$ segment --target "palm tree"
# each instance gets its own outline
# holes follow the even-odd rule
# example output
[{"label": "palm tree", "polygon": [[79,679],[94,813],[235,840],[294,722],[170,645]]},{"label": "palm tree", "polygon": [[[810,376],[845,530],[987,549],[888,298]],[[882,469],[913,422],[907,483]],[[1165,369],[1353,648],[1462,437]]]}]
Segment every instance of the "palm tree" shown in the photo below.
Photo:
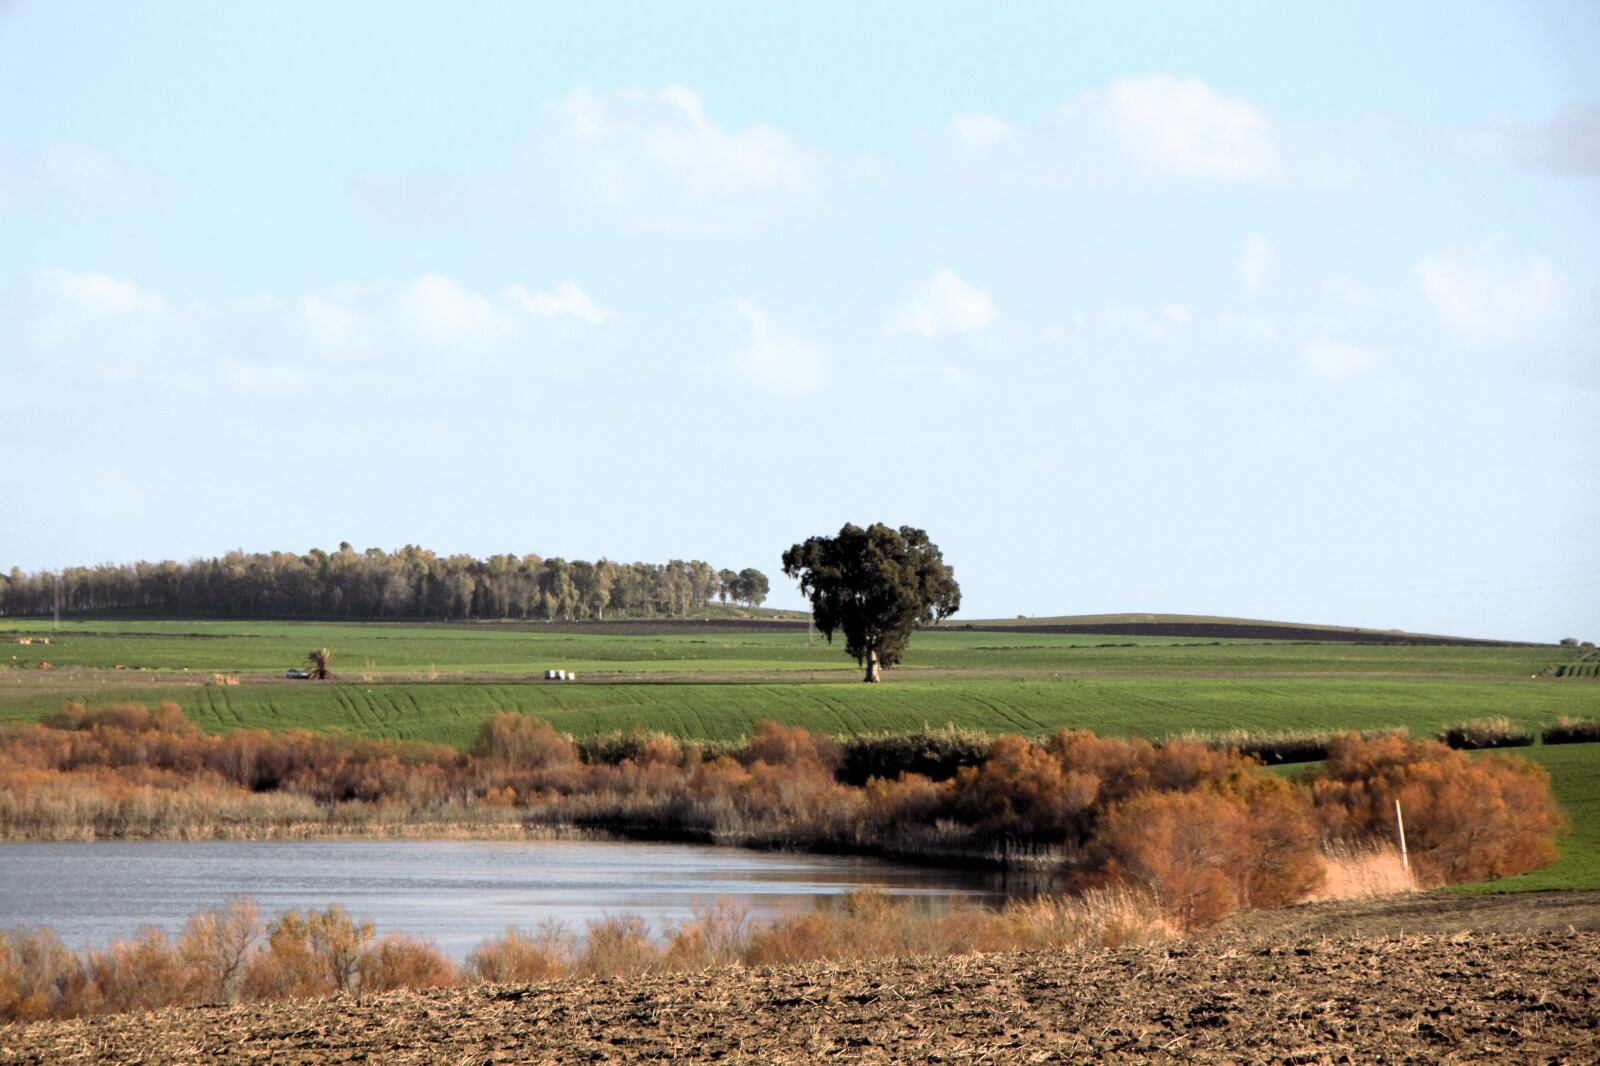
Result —
[{"label": "palm tree", "polygon": [[330,676],[329,667],[333,659],[333,652],[327,648],[319,649],[313,649],[308,653],[307,662],[310,667],[309,674],[310,678],[316,680],[325,680]]}]

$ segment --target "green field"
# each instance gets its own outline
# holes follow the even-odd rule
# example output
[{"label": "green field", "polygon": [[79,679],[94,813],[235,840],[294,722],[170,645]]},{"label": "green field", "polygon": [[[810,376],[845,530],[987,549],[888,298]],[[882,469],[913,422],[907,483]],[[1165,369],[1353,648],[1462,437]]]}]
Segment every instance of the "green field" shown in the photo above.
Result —
[{"label": "green field", "polygon": [[1161,737],[1174,733],[1405,726],[1422,736],[1461,719],[1499,714],[1534,728],[1562,714],[1593,713],[1598,693],[1593,686],[1544,682],[1486,682],[1344,678],[1102,678],[1047,680],[921,680],[906,675],[876,687],[853,682],[744,684],[664,683],[567,684],[553,683],[323,683],[279,681],[246,685],[117,689],[115,680],[0,699],[0,718],[27,719],[58,709],[70,698],[94,705],[132,697],[143,701],[176,700],[206,729],[223,730],[241,727],[339,729],[362,735],[466,744],[483,721],[500,710],[522,710],[578,735],[637,725],[695,739],[730,740],[746,735],[757,721],[772,719],[838,735],[948,724],[1042,736],[1062,727]]},{"label": "green field", "polygon": [[[176,701],[207,730],[304,728],[466,745],[491,715],[508,708],[538,716],[577,736],[637,725],[691,739],[733,741],[767,718],[839,735],[951,724],[1040,737],[1062,727],[1155,737],[1194,732],[1407,728],[1417,736],[1469,718],[1498,715],[1535,731],[1560,715],[1600,716],[1600,683],[1584,677],[1553,678],[1552,668],[1573,658],[1571,650],[1553,647],[1409,646],[1022,633],[949,629],[917,633],[904,664],[877,687],[858,684],[856,667],[841,651],[803,630],[636,624],[613,626],[152,621],[65,622],[48,645],[16,643],[21,636],[49,634],[49,622],[3,620],[0,631],[0,720],[28,720],[59,709],[65,702]],[[1574,828],[1557,866],[1495,888],[1600,887],[1600,744],[1523,749],[1549,768]],[[333,648],[335,680],[323,683],[282,679],[315,645]],[[547,667],[578,671],[577,684],[537,680]],[[239,685],[204,684],[212,673],[239,676]]]},{"label": "green field", "polygon": [[[615,633],[556,625],[245,622],[146,621],[64,622],[49,644],[16,645],[17,636],[50,634],[48,620],[0,620],[0,649],[10,645],[0,662],[25,670],[47,661],[55,667],[125,668],[144,671],[278,673],[302,662],[310,646],[332,646],[339,674],[425,675],[432,672],[532,674],[553,666],[589,674],[641,673],[730,674],[794,670],[856,672],[840,649],[795,627],[766,631],[625,624]],[[993,632],[947,629],[917,633],[899,677],[930,670],[1049,675],[1057,673],[1352,674],[1525,679],[1564,661],[1561,649],[1550,647],[1410,646]]]}]

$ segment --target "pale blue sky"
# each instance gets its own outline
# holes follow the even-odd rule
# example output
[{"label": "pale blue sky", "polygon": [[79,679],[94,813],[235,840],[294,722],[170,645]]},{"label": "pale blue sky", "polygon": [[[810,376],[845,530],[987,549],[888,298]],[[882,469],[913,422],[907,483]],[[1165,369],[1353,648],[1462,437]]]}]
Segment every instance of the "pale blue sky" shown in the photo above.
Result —
[{"label": "pale blue sky", "polygon": [[1090,5],[693,5],[99,4],[21,0],[0,6],[0,445],[13,460],[0,515],[0,566],[53,566],[338,544],[654,560],[691,556],[773,575],[775,605],[797,604],[776,559],[791,542],[852,521],[923,525],[958,571],[968,616],[1148,610],[1232,614],[1517,638],[1600,637],[1600,5],[1576,4]]}]

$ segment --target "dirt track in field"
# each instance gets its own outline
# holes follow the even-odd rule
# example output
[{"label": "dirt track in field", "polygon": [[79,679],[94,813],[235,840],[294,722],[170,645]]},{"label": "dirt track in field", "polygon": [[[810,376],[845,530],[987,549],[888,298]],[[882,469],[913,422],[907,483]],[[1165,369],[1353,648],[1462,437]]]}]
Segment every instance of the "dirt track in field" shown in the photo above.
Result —
[{"label": "dirt track in field", "polygon": [[[873,1062],[1595,1062],[1600,1046],[1600,894],[1569,905],[1551,897],[1511,897],[1488,901],[1432,896],[1389,904],[1301,909],[1310,926],[1238,923],[1193,941],[1163,948],[902,960],[394,994],[275,1005],[166,1011],[151,1015],[0,1028],[0,1062],[78,1062],[473,1063],[723,1062],[728,1063]],[[1316,931],[1337,926],[1339,911],[1358,924],[1419,921],[1519,928],[1520,932],[1463,932],[1353,938]]]}]

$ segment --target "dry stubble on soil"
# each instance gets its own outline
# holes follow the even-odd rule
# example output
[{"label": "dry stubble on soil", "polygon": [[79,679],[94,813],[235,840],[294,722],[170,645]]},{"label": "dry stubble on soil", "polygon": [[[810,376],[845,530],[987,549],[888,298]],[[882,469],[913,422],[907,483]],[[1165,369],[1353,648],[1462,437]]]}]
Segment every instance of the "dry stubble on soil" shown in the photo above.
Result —
[{"label": "dry stubble on soil", "polygon": [[1259,1063],[1386,1062],[1594,1062],[1600,1053],[1600,932],[1564,931],[1310,940],[1265,948],[1251,937],[1225,936],[1162,948],[909,960],[449,990],[261,1006],[163,1011],[153,1015],[0,1028],[0,1060],[11,1062],[143,1062],[406,1063],[813,1062],[1017,1062],[1178,1061]]}]

